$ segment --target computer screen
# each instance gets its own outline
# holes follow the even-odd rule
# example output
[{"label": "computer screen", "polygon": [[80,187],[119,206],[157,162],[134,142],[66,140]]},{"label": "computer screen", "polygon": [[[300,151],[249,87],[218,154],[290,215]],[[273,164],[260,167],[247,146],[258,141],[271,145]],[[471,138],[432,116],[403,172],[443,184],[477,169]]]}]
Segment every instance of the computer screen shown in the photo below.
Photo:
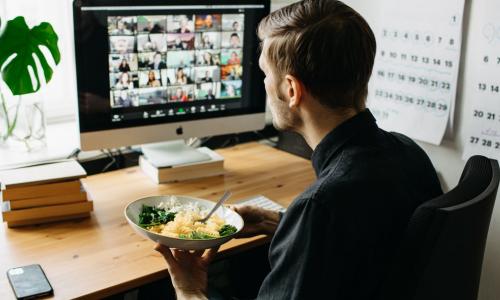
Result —
[{"label": "computer screen", "polygon": [[[166,124],[181,126],[184,122],[217,119],[228,117],[263,114],[265,110],[265,95],[262,72],[258,69],[259,41],[256,35],[257,24],[269,11],[269,1],[227,0],[197,1],[150,1],[83,0],[74,2],[75,42],[80,133],[84,134],[104,132],[127,133],[124,129]],[[199,129],[192,131],[198,134],[216,134],[223,131],[230,132],[232,124],[228,123],[222,131],[214,127],[210,133]],[[115,144],[134,144],[142,141],[136,137],[128,141],[122,139]],[[143,143],[156,141],[161,135],[145,139]],[[198,123],[201,127],[210,127],[210,123]],[[241,132],[241,123],[234,129]]]}]

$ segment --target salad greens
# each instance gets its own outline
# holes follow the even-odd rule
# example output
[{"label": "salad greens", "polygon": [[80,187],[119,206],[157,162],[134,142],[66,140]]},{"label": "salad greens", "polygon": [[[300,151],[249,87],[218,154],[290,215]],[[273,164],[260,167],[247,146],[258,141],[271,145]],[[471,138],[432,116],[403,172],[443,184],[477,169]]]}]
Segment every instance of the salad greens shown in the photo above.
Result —
[{"label": "salad greens", "polygon": [[205,233],[193,231],[189,234],[179,234],[179,238],[183,239],[202,240],[217,238],[213,236]]},{"label": "salad greens", "polygon": [[[206,233],[193,231],[189,234],[181,234],[180,233],[179,238],[186,239],[201,240],[217,238],[217,237],[211,235]],[[224,224],[219,231],[220,238],[234,233],[237,231],[237,228],[231,225],[228,224]]]},{"label": "salad greens", "polygon": [[219,233],[221,237],[224,236],[230,235],[236,232],[237,230],[237,228],[231,225],[227,224],[225,224],[220,228]]},{"label": "salad greens", "polygon": [[146,229],[150,227],[158,225],[167,223],[174,220],[176,212],[167,212],[165,209],[152,206],[143,205],[141,213],[139,215],[139,226]]}]

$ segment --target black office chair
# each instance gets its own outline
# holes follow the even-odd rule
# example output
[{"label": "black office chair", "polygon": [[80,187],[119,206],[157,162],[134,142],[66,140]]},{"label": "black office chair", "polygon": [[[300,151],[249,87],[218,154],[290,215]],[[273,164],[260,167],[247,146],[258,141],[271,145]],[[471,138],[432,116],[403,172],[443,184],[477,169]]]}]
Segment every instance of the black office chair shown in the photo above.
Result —
[{"label": "black office chair", "polygon": [[381,299],[397,299],[428,300],[439,299],[468,300],[477,299],[484,252],[489,226],[500,178],[498,162],[481,156],[474,156],[468,160],[457,187],[445,194],[427,202],[418,207],[412,217],[407,228],[406,235],[393,263],[393,267],[381,290]]}]

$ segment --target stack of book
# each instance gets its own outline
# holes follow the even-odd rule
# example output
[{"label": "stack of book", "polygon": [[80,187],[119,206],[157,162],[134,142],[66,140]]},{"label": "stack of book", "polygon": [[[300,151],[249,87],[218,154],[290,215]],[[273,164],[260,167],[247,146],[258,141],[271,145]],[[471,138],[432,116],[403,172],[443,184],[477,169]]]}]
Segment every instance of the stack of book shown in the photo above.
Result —
[{"label": "stack of book", "polygon": [[224,157],[212,150],[206,147],[202,147],[197,149],[201,153],[207,154],[210,159],[205,161],[169,166],[157,166],[153,164],[145,157],[141,156],[139,160],[139,164],[143,172],[157,184],[170,182],[174,182],[200,178],[220,175],[225,173],[224,168]]},{"label": "stack of book", "polygon": [[0,180],[2,188],[2,217],[9,227],[13,227],[45,223],[87,217],[93,209],[93,202],[89,200],[80,180],[87,176],[85,171],[75,160],[69,160],[56,163],[42,165],[4,171],[0,171]]}]

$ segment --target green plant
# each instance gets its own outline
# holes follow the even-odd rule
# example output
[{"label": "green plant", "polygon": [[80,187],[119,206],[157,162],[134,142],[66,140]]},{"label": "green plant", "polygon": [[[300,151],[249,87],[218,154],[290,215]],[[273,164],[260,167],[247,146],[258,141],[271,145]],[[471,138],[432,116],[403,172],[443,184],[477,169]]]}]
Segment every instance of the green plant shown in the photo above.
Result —
[{"label": "green plant", "polygon": [[[49,23],[43,22],[36,26],[30,29],[26,23],[24,17],[20,16],[8,21],[4,29],[0,34],[0,67],[2,78],[11,91],[13,95],[23,95],[33,93],[38,91],[42,84],[42,78],[39,72],[42,71],[47,84],[51,79],[53,74],[53,70],[48,63],[46,58],[39,46],[45,46],[49,51],[56,65],[60,62],[60,54],[58,46],[58,37]],[[18,102],[15,108],[15,112],[12,118],[8,115],[10,109],[7,105],[6,100],[0,89],[1,112],[3,113],[6,125],[5,135],[1,138],[5,139],[11,136],[16,125],[19,106]],[[42,70],[38,69],[35,62],[34,56],[37,57]],[[29,69],[32,69],[33,82],[31,77]]]}]

